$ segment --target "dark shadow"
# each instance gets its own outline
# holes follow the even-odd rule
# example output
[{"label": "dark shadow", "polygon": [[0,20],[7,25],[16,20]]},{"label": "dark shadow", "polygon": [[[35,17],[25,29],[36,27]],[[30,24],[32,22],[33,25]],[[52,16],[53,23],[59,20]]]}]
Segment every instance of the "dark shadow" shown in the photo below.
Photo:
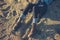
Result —
[{"label": "dark shadow", "polygon": [[31,20],[26,24],[27,23],[23,23],[19,30],[20,30],[21,33],[19,34],[22,36],[25,34],[27,29],[30,28],[31,28],[32,17]]},{"label": "dark shadow", "polygon": [[13,10],[13,16],[16,16],[17,15],[15,10],[14,12]]},{"label": "dark shadow", "polygon": [[54,4],[49,5],[48,8],[47,12],[44,17],[44,18],[48,18],[52,20],[59,21],[60,21],[60,15],[59,17],[60,13],[60,0],[57,0],[52,3]]},{"label": "dark shadow", "polygon": [[[38,38],[39,39],[39,38],[42,38],[43,39],[46,38],[47,36],[50,36],[53,37],[57,31],[58,34],[60,34],[60,24],[57,24],[57,25],[44,25],[44,23],[42,23],[41,24],[37,26],[37,29],[40,29],[40,30],[37,30],[36,34],[35,33],[33,38]],[[59,4],[58,1],[55,1],[52,5],[48,6],[48,10],[47,10],[47,13],[43,16],[44,18],[48,18],[55,21],[60,21],[60,15],[59,14],[60,14],[60,6],[58,6]],[[17,28],[16,29],[19,29],[21,33],[19,34],[22,36],[25,34],[27,28],[29,28],[30,25],[32,21],[32,19],[27,24],[23,23],[23,24],[20,24],[20,22],[19,22],[19,25],[16,26]],[[49,32],[46,32],[47,28],[48,30],[54,30],[54,31],[49,31]],[[38,34],[38,32],[42,32]],[[43,29],[43,32],[42,29]],[[39,34],[39,37],[38,37]],[[21,26],[21,25],[23,25]],[[58,5],[57,4],[58,4]],[[56,5],[57,5],[57,6]],[[42,11],[43,12],[43,11]],[[43,14],[42,14],[43,15]],[[18,27],[17,27],[18,26]],[[36,35],[37,34],[37,35]]]},{"label": "dark shadow", "polygon": [[2,2],[4,2],[4,0],[0,0]]},{"label": "dark shadow", "polygon": [[11,8],[10,7],[9,5],[6,9],[2,9],[3,15],[6,17],[9,12],[7,11]]},{"label": "dark shadow", "polygon": [[6,5],[6,3],[2,3],[1,5],[0,3],[0,7],[3,7],[1,6]]},{"label": "dark shadow", "polygon": [[[44,31],[41,31],[41,34],[39,34],[40,36],[38,37],[38,35],[36,35],[38,33],[34,34],[35,36],[33,38],[37,39],[36,38],[39,39],[39,37],[43,39],[49,36],[53,38],[56,33],[60,34],[60,24],[55,24],[55,25],[44,25],[44,23],[41,23],[40,25],[37,26],[37,28],[40,27],[40,30],[44,29]],[[47,13],[43,16],[43,18],[48,18],[55,21],[60,21],[60,17],[59,14],[60,14],[60,6],[59,6],[59,3],[60,1],[58,2],[58,0],[53,3],[52,5],[48,6],[48,10],[47,10]],[[49,32],[46,32],[47,28],[48,30],[54,30],[54,31],[49,31]],[[36,37],[37,36],[37,37]]]},{"label": "dark shadow", "polygon": [[0,38],[0,39],[4,39],[7,35],[5,35]]}]

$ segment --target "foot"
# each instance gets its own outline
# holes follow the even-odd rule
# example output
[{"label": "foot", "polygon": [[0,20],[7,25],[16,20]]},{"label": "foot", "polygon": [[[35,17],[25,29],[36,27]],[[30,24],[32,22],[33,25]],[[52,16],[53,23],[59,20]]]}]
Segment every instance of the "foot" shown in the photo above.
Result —
[{"label": "foot", "polygon": [[28,37],[34,37],[36,34],[40,35],[41,34],[41,30],[37,27],[37,24],[33,24],[31,29],[28,35]]},{"label": "foot", "polygon": [[28,37],[30,37],[34,35],[35,33],[36,35],[36,24],[33,24],[30,32],[28,35]]}]

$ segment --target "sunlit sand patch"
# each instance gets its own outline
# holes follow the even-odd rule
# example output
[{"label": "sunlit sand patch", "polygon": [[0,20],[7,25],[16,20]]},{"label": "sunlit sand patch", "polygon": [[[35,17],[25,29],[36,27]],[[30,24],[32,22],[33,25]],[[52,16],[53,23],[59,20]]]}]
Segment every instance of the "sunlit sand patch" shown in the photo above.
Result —
[{"label": "sunlit sand patch", "polygon": [[40,24],[41,22],[45,22],[46,24],[46,18],[44,18],[40,19],[40,21],[36,24]]},{"label": "sunlit sand patch", "polygon": [[55,34],[54,39],[59,40],[60,40],[60,35],[59,34]]},{"label": "sunlit sand patch", "polygon": [[20,7],[24,9],[25,9],[26,5],[27,7],[28,2],[26,0],[22,0],[20,1],[21,3],[20,2],[21,6]]},{"label": "sunlit sand patch", "polygon": [[50,20],[52,19],[47,18],[47,21],[43,23],[45,23],[47,25],[51,25],[60,24],[60,21]]},{"label": "sunlit sand patch", "polygon": [[33,3],[33,4],[37,3],[38,0],[29,0],[29,2]]},{"label": "sunlit sand patch", "polygon": [[32,14],[29,14],[26,16],[25,23],[28,23],[30,20],[32,16]]},{"label": "sunlit sand patch", "polygon": [[42,18],[39,23],[36,24],[40,24],[42,22],[46,25],[51,25],[60,24],[60,21],[56,21],[48,18]]},{"label": "sunlit sand patch", "polygon": [[3,0],[7,3],[10,4],[14,3],[14,0]]},{"label": "sunlit sand patch", "polygon": [[3,16],[4,16],[2,12],[3,11],[0,11],[0,15]]},{"label": "sunlit sand patch", "polygon": [[22,0],[24,1],[23,4],[25,6],[29,3],[25,0],[26,1]]},{"label": "sunlit sand patch", "polygon": [[53,38],[49,37],[48,36],[46,40],[55,40]]},{"label": "sunlit sand patch", "polygon": [[19,36],[11,35],[10,36],[11,40],[20,40],[20,37]]}]

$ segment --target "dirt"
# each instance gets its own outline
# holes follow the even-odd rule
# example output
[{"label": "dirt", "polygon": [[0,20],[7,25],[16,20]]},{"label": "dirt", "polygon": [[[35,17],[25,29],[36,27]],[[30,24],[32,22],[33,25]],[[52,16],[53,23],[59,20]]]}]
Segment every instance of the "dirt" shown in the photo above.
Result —
[{"label": "dirt", "polygon": [[[37,30],[36,35],[35,33],[32,37],[28,37],[29,30],[31,29],[32,19],[33,14],[32,13],[34,12],[27,14],[25,21],[24,19],[25,23],[22,24],[22,25],[16,33],[16,35],[12,34],[12,30],[13,31],[16,26],[17,28],[17,25],[20,19],[19,20],[19,16],[23,13],[23,10],[20,9],[25,9],[25,7],[29,4],[27,3],[30,3],[25,0],[0,0],[0,40],[56,40],[60,40],[60,7],[59,3],[60,5],[60,0],[56,0],[50,5],[48,5],[48,9],[46,14],[43,16],[39,23],[37,23],[37,29],[36,27]],[[24,35],[22,36],[26,38],[22,39],[21,35]],[[26,35],[27,36],[25,36],[25,35]]]}]

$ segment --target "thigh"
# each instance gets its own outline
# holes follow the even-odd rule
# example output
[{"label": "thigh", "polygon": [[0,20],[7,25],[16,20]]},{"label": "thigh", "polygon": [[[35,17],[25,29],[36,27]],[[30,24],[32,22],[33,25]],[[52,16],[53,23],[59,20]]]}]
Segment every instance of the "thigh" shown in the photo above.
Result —
[{"label": "thigh", "polygon": [[39,8],[38,7],[34,7],[34,17],[37,18],[39,13]]},{"label": "thigh", "polygon": [[32,10],[33,4],[29,3],[23,12],[24,15],[26,15],[29,11],[31,8]]},{"label": "thigh", "polygon": [[34,13],[35,15],[33,16],[41,18],[42,17],[46,14],[47,8],[47,6],[42,7],[36,6],[34,8]]},{"label": "thigh", "polygon": [[39,9],[39,18],[41,18],[45,15],[47,11],[47,7],[43,7]]}]

